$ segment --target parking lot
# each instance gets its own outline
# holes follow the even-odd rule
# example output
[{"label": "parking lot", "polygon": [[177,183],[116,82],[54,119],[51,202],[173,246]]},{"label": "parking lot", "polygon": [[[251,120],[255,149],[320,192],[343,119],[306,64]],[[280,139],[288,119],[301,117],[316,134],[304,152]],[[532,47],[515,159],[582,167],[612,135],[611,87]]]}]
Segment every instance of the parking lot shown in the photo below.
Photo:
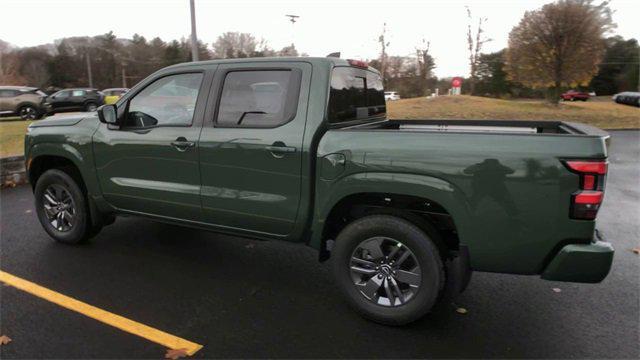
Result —
[{"label": "parking lot", "polygon": [[[468,314],[458,314],[452,304],[410,326],[395,328],[378,325],[361,318],[345,304],[332,280],[328,263],[318,264],[316,253],[307,247],[277,242],[260,242],[160,224],[137,218],[119,218],[115,224],[106,228],[86,246],[67,246],[54,243],[37,222],[30,186],[2,189],[0,209],[1,213],[0,269],[65,295],[204,346],[193,358],[388,358],[570,358],[638,358],[640,354],[639,334],[640,256],[632,252],[640,242],[640,131],[612,131],[609,177],[605,202],[597,224],[604,238],[614,244],[616,253],[611,273],[603,283],[594,285],[542,281],[536,277],[475,273],[467,291],[457,300],[457,306],[467,308]],[[8,335],[13,341],[0,347],[1,358],[163,358],[166,348],[4,284],[0,288],[0,335]]]}]

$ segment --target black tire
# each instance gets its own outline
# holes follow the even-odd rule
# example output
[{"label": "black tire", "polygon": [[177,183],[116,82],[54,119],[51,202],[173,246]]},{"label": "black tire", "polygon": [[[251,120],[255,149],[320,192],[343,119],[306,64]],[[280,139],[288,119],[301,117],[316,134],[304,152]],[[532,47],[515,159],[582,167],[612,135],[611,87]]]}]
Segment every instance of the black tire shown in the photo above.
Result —
[{"label": "black tire", "polygon": [[[371,215],[357,220],[346,226],[337,237],[331,257],[334,276],[342,292],[352,307],[366,318],[386,325],[403,325],[419,319],[427,313],[435,304],[443,287],[445,279],[443,263],[439,252],[432,238],[415,225],[403,219],[394,216],[384,215]],[[411,299],[398,305],[389,306],[381,305],[366,297],[355,284],[351,270],[353,252],[369,239],[380,237],[395,240],[410,251],[418,265],[421,276],[420,285]]]},{"label": "black tire", "polygon": [[[88,204],[84,194],[79,186],[73,178],[65,172],[58,169],[50,169],[40,176],[36,184],[34,193],[35,199],[37,216],[41,224],[47,233],[56,241],[67,244],[77,244],[82,243],[88,240],[99,232],[100,228],[92,227],[90,217]],[[66,199],[64,204],[72,204],[73,208],[66,208],[67,219],[63,217],[61,223],[68,225],[68,228],[57,228],[52,219],[51,210],[47,211],[45,205],[51,209],[52,202],[44,196],[53,193],[64,193],[59,197]],[[65,222],[72,215],[73,220]]]},{"label": "black tire", "polygon": [[31,105],[22,105],[18,111],[18,114],[22,120],[36,120],[42,117],[40,112],[35,106]]},{"label": "black tire", "polygon": [[96,103],[93,102],[89,102],[85,104],[84,109],[85,112],[92,112],[97,110],[98,106]]}]

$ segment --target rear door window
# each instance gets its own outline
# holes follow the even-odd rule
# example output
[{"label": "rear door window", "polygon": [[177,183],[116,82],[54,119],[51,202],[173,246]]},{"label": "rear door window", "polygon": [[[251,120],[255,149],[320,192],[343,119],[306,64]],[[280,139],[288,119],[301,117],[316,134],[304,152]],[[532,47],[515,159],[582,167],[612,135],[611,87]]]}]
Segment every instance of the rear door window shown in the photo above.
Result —
[{"label": "rear door window", "polygon": [[332,74],[328,114],[330,123],[342,123],[354,121],[373,120],[384,118],[386,115],[386,106],[384,96],[384,91],[380,75],[372,71],[350,67],[335,67]]},{"label": "rear door window", "polygon": [[226,127],[246,127],[269,128],[276,127],[288,122],[295,116],[298,99],[301,76],[300,71],[296,69],[286,70],[232,71],[226,74],[223,85],[217,117],[216,125]]}]

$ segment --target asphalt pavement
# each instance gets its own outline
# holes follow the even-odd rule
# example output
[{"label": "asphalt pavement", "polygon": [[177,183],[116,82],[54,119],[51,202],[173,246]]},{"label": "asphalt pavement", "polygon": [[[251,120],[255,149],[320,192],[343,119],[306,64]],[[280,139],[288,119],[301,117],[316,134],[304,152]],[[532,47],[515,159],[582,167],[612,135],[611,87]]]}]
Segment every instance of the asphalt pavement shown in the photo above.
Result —
[{"label": "asphalt pavement", "polygon": [[[85,246],[67,246],[55,243],[47,236],[36,219],[31,189],[27,186],[1,190],[0,269],[76,299],[205,346],[193,358],[605,358],[640,358],[640,257],[630,250],[640,247],[640,131],[614,131],[610,153],[610,170],[605,201],[597,225],[604,238],[617,248],[612,271],[601,284],[578,284],[543,281],[537,277],[475,273],[468,289],[457,301],[457,306],[467,308],[468,314],[459,314],[450,305],[407,327],[386,327],[362,319],[346,305],[332,279],[328,263],[318,264],[316,252],[303,246],[279,242],[261,242],[161,224],[138,218],[120,218]],[[0,335],[7,335],[14,341],[0,347],[0,358],[164,358],[163,347],[3,284],[0,288]]]}]

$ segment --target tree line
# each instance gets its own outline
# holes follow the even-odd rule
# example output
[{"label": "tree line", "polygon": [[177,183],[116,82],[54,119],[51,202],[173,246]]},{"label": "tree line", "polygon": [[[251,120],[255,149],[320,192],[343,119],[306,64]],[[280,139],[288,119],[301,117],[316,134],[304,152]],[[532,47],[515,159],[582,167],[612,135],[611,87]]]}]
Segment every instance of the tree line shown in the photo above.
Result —
[{"label": "tree line", "polygon": [[[463,82],[462,92],[466,94],[506,98],[517,97],[547,98],[557,103],[559,92],[569,88],[593,91],[600,95],[610,95],[618,92],[639,89],[640,47],[637,40],[610,35],[615,27],[607,1],[597,4],[590,0],[558,0],[533,11],[528,11],[510,33],[508,47],[498,52],[484,53],[483,46],[492,40],[486,36],[484,28],[489,18],[475,18],[467,6],[467,46],[469,57],[469,75]],[[120,39],[110,32],[96,37],[71,37],[58,40],[51,44],[34,47],[15,48],[0,39],[0,84],[30,85],[45,89],[86,86],[99,88],[131,86],[158,69],[173,64],[191,61],[190,42],[186,39],[165,42],[158,37],[150,40],[135,34],[132,39]],[[451,87],[451,78],[437,78],[433,72],[437,65],[430,51],[430,43],[424,38],[415,49],[415,54],[402,56],[388,54],[389,43],[386,24],[378,38],[380,52],[377,58],[369,60],[370,65],[380,70],[386,89],[399,92],[403,98],[431,95],[434,91],[444,95]],[[226,32],[209,45],[198,42],[199,60],[273,56],[300,56],[293,44],[278,50],[272,49],[265,40],[246,33]]]},{"label": "tree line", "polygon": [[[157,37],[150,40],[136,34],[130,39],[120,39],[111,32],[102,35],[64,38],[49,44],[32,47],[15,48],[5,41],[0,40],[0,85],[26,85],[52,91],[59,88],[91,86],[100,89],[112,87],[130,87],[158,69],[174,64],[191,61],[191,48],[188,39],[175,40],[166,42]],[[198,43],[199,60],[273,56],[299,56],[298,52],[292,44],[279,50],[272,49],[265,40],[258,39],[249,33],[227,32],[218,37],[209,50],[203,42]]]}]

